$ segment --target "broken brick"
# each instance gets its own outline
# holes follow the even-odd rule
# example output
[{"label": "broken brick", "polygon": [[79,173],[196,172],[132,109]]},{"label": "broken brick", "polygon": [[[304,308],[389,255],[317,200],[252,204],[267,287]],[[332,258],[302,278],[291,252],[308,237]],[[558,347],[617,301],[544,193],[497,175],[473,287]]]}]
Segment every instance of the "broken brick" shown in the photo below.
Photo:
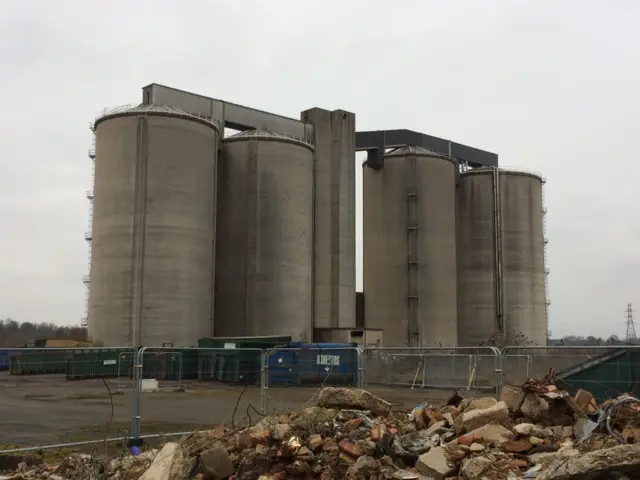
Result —
[{"label": "broken brick", "polygon": [[528,438],[522,438],[517,440],[511,440],[506,442],[501,446],[502,450],[511,453],[523,453],[529,451],[534,446]]},{"label": "broken brick", "polygon": [[344,424],[344,429],[349,432],[354,430],[358,428],[363,422],[362,418],[356,418],[354,419],[349,421]]},{"label": "broken brick", "polygon": [[338,445],[341,451],[345,452],[352,456],[357,458],[365,454],[363,447],[361,445],[354,443],[347,439],[343,439]]}]

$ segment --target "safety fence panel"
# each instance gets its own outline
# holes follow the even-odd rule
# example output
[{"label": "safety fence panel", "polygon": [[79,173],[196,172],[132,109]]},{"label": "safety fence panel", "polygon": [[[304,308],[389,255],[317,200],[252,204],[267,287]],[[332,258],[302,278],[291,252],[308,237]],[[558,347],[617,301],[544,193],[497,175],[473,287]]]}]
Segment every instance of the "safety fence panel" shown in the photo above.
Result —
[{"label": "safety fence panel", "polygon": [[402,403],[414,401],[419,398],[432,397],[433,402],[440,401],[454,390],[462,390],[470,392],[484,392],[496,395],[498,382],[497,372],[500,364],[499,351],[491,347],[450,348],[433,347],[431,348],[378,348],[364,349],[363,360],[364,367],[363,384],[368,390],[393,402]]},{"label": "safety fence panel", "polygon": [[315,346],[308,348],[282,348],[265,350],[263,362],[265,373],[263,378],[264,406],[265,413],[278,414],[315,405],[320,388],[329,386],[350,387],[357,387],[361,385],[361,350],[354,347],[328,347]]},{"label": "safety fence panel", "polygon": [[587,346],[531,347],[522,346],[506,347],[502,350],[502,384],[520,385],[529,378],[542,378],[546,376],[559,388],[566,389],[572,394],[581,389],[590,391],[599,402],[611,398],[615,398],[624,393],[640,394],[640,347],[636,346]]},{"label": "safety fence panel", "polygon": [[0,453],[18,448],[97,440],[104,437],[107,429],[117,432],[130,430],[133,399],[132,391],[127,398],[118,391],[118,357],[122,352],[136,353],[132,348],[99,348],[93,347],[71,348],[46,348],[0,349],[0,417],[2,421],[0,432]]},{"label": "safety fence panel", "polygon": [[157,348],[143,347],[138,352],[134,368],[134,399],[131,431],[134,438],[147,435],[185,432],[212,427],[217,425],[255,422],[262,412],[261,384],[263,351],[259,349],[243,348],[179,348],[171,347]]}]

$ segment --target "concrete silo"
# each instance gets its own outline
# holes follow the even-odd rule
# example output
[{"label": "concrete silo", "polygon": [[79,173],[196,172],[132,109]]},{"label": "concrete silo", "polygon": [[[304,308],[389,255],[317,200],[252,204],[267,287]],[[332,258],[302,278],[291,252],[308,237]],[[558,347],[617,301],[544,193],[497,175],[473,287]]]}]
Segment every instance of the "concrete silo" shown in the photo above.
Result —
[{"label": "concrete silo", "polygon": [[419,147],[399,147],[384,155],[384,166],[378,170],[363,166],[363,237],[365,310],[367,328],[383,329],[383,345],[388,346],[406,346],[455,345],[457,341],[456,266],[456,235],[455,200],[457,165],[453,158]]},{"label": "concrete silo", "polygon": [[312,304],[314,153],[311,143],[290,136],[275,134],[267,130],[252,130],[225,138],[219,163],[218,226],[217,230],[215,336],[289,335],[295,340],[311,341],[313,329]]},{"label": "concrete silo", "polygon": [[476,345],[494,340],[499,343],[545,345],[547,336],[543,223],[542,178],[535,174],[512,170],[480,168],[461,173],[458,194],[458,281],[459,345]]},{"label": "concrete silo", "polygon": [[212,335],[216,193],[216,168],[219,134],[217,127],[209,121],[172,107],[159,105],[143,105],[136,107],[111,111],[96,121],[95,193],[93,224],[93,248],[91,262],[91,293],[88,335],[106,346],[135,345],[160,346],[164,343],[172,343],[176,346],[196,345],[198,338]]}]

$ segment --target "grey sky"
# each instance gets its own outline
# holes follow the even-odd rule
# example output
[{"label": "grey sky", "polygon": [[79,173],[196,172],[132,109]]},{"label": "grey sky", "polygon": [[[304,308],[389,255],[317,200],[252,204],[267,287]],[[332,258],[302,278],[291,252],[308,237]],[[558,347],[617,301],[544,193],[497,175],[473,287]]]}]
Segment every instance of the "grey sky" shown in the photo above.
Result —
[{"label": "grey sky", "polygon": [[[86,154],[90,144],[89,122],[102,107],[141,101],[140,88],[152,81],[295,117],[307,107],[342,108],[356,113],[358,129],[409,128],[497,152],[503,165],[526,167],[542,172],[547,178],[551,324],[554,336],[568,334],[623,335],[626,302],[640,303],[636,280],[640,267],[635,241],[640,234],[640,217],[638,184],[640,52],[640,1],[403,0],[393,3],[381,0],[153,1],[3,0],[0,21],[0,195],[0,318],[76,324],[84,314],[84,287],[80,280],[87,271],[87,248],[83,236],[88,224],[88,203],[84,196],[91,183],[91,163]],[[358,285],[362,284],[359,260]]]}]

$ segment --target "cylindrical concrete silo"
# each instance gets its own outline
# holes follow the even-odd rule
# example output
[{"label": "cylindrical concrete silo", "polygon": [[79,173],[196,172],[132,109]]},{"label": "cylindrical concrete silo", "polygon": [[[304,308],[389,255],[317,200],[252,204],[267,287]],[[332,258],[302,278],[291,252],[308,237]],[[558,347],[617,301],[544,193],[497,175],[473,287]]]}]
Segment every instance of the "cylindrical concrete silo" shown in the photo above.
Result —
[{"label": "cylindrical concrete silo", "polygon": [[304,141],[264,130],[243,132],[224,139],[219,164],[218,222],[217,226],[215,332],[216,336],[287,335],[298,341],[312,341],[313,193],[313,147]]},{"label": "cylindrical concrete silo", "polygon": [[461,173],[458,195],[458,279],[459,345],[474,345],[493,343],[546,345],[547,325],[545,302],[542,178],[535,174],[512,170],[480,168]]},{"label": "cylindrical concrete silo", "polygon": [[161,346],[166,343],[182,346],[197,345],[198,338],[212,335],[216,194],[216,169],[219,134],[217,127],[208,120],[193,116],[172,107],[157,105],[142,106],[111,112],[96,120],[95,194],[93,224],[93,248],[91,262],[91,297],[89,321],[89,337],[108,346]]},{"label": "cylindrical concrete silo", "polygon": [[385,154],[383,169],[377,170],[363,166],[363,255],[366,328],[383,328],[383,345],[388,346],[410,346],[455,345],[457,341],[455,192],[457,169],[455,159],[418,147],[402,147]]}]

